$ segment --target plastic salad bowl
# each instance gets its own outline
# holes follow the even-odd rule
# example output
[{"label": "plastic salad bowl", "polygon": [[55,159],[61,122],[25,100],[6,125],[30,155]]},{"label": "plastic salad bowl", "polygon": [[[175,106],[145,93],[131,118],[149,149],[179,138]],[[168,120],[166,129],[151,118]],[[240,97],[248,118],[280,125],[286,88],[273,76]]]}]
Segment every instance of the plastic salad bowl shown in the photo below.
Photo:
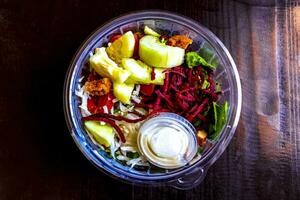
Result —
[{"label": "plastic salad bowl", "polygon": [[[204,178],[208,169],[220,156],[228,145],[233,136],[239,120],[242,98],[240,80],[234,61],[226,48],[214,34],[197,22],[186,17],[165,11],[141,11],[124,15],[113,20],[100,27],[86,39],[77,52],[71,63],[67,73],[64,88],[64,109],[66,121],[70,132],[75,142],[87,159],[103,172],[119,180],[134,184],[145,185],[167,185],[181,189],[189,189],[194,187],[200,183]],[[128,30],[138,30],[146,25],[154,27],[158,30],[167,31],[173,33],[178,33],[187,35],[193,39],[192,49],[196,51],[204,46],[211,51],[220,63],[215,72],[214,79],[222,84],[223,94],[219,101],[222,102],[228,101],[229,107],[227,121],[218,139],[214,141],[208,141],[201,156],[194,159],[186,166],[176,169],[162,172],[158,171],[142,171],[122,165],[99,150],[87,135],[82,125],[80,111],[78,107],[80,100],[74,93],[78,87],[80,77],[81,79],[82,68],[87,61],[90,53],[96,48],[107,42],[112,34],[123,33]]]}]

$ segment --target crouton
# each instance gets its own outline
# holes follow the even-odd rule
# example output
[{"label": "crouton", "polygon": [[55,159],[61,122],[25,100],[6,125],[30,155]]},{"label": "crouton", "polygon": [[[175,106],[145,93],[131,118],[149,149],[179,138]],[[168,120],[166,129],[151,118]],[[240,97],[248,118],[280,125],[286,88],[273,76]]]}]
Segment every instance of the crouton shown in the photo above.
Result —
[{"label": "crouton", "polygon": [[112,83],[111,83],[110,79],[106,78],[104,78],[100,80],[87,81],[84,86],[85,91],[90,95],[93,96],[99,96],[103,95],[108,94],[111,88]]},{"label": "crouton", "polygon": [[185,49],[189,46],[188,45],[192,44],[192,42],[193,40],[188,37],[184,35],[175,35],[170,38],[169,39],[167,44],[171,46],[174,46],[179,47]]}]

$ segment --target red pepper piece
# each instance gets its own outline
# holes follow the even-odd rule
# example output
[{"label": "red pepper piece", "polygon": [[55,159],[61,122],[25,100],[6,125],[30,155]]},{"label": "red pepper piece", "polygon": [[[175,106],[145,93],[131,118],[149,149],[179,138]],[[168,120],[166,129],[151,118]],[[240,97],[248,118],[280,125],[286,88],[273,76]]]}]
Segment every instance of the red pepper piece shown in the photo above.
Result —
[{"label": "red pepper piece", "polygon": [[96,105],[97,99],[97,97],[91,97],[91,98],[87,100],[87,107],[89,111],[93,114],[96,113],[97,107],[97,103]]},{"label": "red pepper piece", "polygon": [[146,96],[151,96],[153,94],[155,85],[153,84],[146,85],[142,84],[140,86],[140,92]]}]

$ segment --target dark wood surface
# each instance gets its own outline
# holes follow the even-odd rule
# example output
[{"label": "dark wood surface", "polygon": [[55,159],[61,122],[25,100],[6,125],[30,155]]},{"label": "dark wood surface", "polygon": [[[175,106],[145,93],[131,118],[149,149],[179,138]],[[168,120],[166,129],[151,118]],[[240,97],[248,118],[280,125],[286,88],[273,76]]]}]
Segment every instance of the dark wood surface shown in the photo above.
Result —
[{"label": "dark wood surface", "polygon": [[[188,200],[197,199],[231,200],[254,199],[300,199],[300,35],[300,3],[296,1],[241,0],[163,1],[158,0],[114,1],[95,0],[91,1],[75,0],[71,1],[51,0],[40,1],[36,0],[21,1],[1,0],[0,5],[0,139],[0,199],[125,199],[184,199]],[[209,170],[203,183],[190,191],[180,191],[166,187],[139,187],[121,183],[101,173],[87,161],[74,144],[65,124],[62,106],[63,81],[70,60],[81,43],[93,30],[106,21],[121,14],[139,9],[165,9],[186,15],[198,21],[214,32],[224,43],[234,57],[241,77],[243,96],[242,114],[238,128],[232,141],[221,157]]]}]

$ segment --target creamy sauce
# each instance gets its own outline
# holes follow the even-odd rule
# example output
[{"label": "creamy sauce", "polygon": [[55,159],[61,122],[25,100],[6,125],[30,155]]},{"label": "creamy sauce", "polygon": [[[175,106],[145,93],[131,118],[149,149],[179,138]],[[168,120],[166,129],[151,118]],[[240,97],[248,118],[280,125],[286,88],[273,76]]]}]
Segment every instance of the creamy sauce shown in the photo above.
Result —
[{"label": "creamy sauce", "polygon": [[181,130],[173,128],[168,127],[164,127],[159,129],[154,133],[150,135],[153,135],[150,137],[148,142],[154,154],[155,154],[160,157],[167,158],[173,158],[181,155],[179,154],[182,153],[182,149],[186,149],[187,141],[186,134],[181,132]]},{"label": "creamy sauce", "polygon": [[192,129],[187,128],[185,124],[175,119],[169,118],[161,118],[157,117],[149,120],[143,124],[140,130],[138,137],[138,146],[140,151],[151,163],[160,167],[168,169],[177,168],[186,164],[191,160],[196,153],[197,141],[195,138],[195,134]]}]

